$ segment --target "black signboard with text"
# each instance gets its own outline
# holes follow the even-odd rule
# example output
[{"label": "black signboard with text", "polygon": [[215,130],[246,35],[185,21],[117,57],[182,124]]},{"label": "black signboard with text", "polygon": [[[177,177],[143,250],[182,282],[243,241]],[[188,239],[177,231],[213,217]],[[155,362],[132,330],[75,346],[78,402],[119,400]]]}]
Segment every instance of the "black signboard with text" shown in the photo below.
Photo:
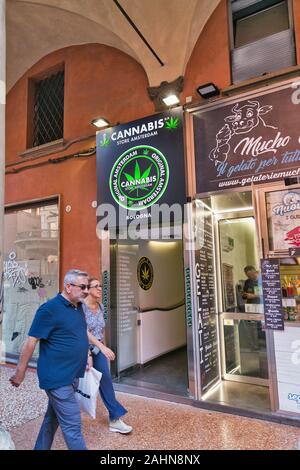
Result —
[{"label": "black signboard with text", "polygon": [[111,226],[125,226],[133,219],[151,218],[151,210],[154,205],[166,203],[170,206],[175,203],[182,205],[186,202],[184,153],[183,140],[183,117],[181,108],[177,108],[165,112],[103,130],[97,133],[97,177],[98,205],[109,204],[116,212],[116,220],[111,219]]},{"label": "black signboard with text", "polygon": [[280,330],[284,330],[284,319],[282,303],[282,293],[280,279],[280,267],[279,260],[275,259],[263,259],[261,262],[261,266],[262,284],[264,303],[265,325],[266,329]]},{"label": "black signboard with text", "polygon": [[196,180],[197,193],[248,186],[252,184],[266,183],[300,175],[300,150],[298,125],[300,109],[300,82],[295,85],[291,83],[279,88],[267,88],[263,91],[251,92],[240,100],[228,99],[220,103],[220,101],[194,113],[194,134],[196,169],[197,173]]},{"label": "black signboard with text", "polygon": [[216,294],[215,289],[215,279],[213,249],[213,235],[212,218],[210,213],[204,209],[203,214],[204,218],[201,233],[200,249],[196,250],[195,255],[196,266],[195,269],[196,273],[198,325],[200,370],[200,384],[202,394],[206,393],[219,379],[218,341],[217,334]]}]

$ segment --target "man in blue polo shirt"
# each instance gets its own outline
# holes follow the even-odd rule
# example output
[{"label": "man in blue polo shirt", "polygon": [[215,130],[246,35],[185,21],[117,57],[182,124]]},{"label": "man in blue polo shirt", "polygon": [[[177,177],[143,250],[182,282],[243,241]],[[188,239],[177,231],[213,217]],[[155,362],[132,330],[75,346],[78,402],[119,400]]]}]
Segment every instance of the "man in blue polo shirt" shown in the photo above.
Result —
[{"label": "man in blue polo shirt", "polygon": [[64,281],[64,288],[63,292],[39,307],[34,318],[25,343],[23,347],[18,365],[15,373],[10,379],[11,384],[18,387],[24,379],[28,363],[31,358],[37,343],[41,343],[37,369],[40,388],[44,389],[49,399],[48,408],[35,445],[35,450],[50,450],[56,430],[60,425],[68,448],[74,450],[83,450],[87,449],[81,430],[80,409],[75,397],[75,389],[76,379],[84,376],[88,354],[88,344],[87,327],[84,314],[82,310],[81,303],[87,295],[88,283],[88,277],[87,273],[75,269],[67,272]]}]

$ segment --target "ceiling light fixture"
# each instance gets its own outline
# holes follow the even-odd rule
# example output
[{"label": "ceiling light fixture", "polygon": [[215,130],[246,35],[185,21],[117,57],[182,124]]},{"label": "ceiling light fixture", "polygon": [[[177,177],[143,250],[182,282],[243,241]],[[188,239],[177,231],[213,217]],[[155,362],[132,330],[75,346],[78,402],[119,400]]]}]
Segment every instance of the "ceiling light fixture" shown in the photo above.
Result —
[{"label": "ceiling light fixture", "polygon": [[105,119],[101,117],[97,118],[96,118],[91,121],[91,124],[98,128],[98,129],[102,129],[106,127],[110,126],[110,123]]},{"label": "ceiling light fixture", "polygon": [[180,102],[180,101],[177,95],[173,93],[168,95],[163,98],[162,99],[166,106],[174,106],[179,104]]}]

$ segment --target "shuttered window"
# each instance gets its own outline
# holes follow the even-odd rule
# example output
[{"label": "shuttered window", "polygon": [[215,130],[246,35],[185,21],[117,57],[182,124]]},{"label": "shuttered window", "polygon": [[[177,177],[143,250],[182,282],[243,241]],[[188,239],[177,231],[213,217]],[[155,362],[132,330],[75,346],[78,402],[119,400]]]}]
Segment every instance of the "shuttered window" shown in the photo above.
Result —
[{"label": "shuttered window", "polygon": [[236,20],[234,26],[235,34],[234,47],[240,47],[276,33],[289,29],[288,7],[285,1],[271,7],[248,16]]},{"label": "shuttered window", "polygon": [[232,48],[231,52],[232,72],[232,81],[235,83],[263,75],[267,73],[290,67],[296,64],[295,44],[293,26],[291,23],[291,4],[289,0],[231,0],[232,22]]}]

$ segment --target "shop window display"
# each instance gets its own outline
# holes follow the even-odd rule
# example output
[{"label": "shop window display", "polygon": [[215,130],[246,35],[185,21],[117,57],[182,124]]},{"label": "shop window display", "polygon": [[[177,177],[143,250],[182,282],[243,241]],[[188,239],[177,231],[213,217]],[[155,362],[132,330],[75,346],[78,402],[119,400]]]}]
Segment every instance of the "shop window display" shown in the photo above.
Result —
[{"label": "shop window display", "polygon": [[[3,340],[5,360],[9,362],[16,362],[34,315],[38,307],[56,294],[58,287],[59,230],[58,206],[56,202],[42,204],[8,210],[5,215],[4,266],[4,297],[3,320]],[[38,355],[38,347],[32,359],[36,362]]]}]

